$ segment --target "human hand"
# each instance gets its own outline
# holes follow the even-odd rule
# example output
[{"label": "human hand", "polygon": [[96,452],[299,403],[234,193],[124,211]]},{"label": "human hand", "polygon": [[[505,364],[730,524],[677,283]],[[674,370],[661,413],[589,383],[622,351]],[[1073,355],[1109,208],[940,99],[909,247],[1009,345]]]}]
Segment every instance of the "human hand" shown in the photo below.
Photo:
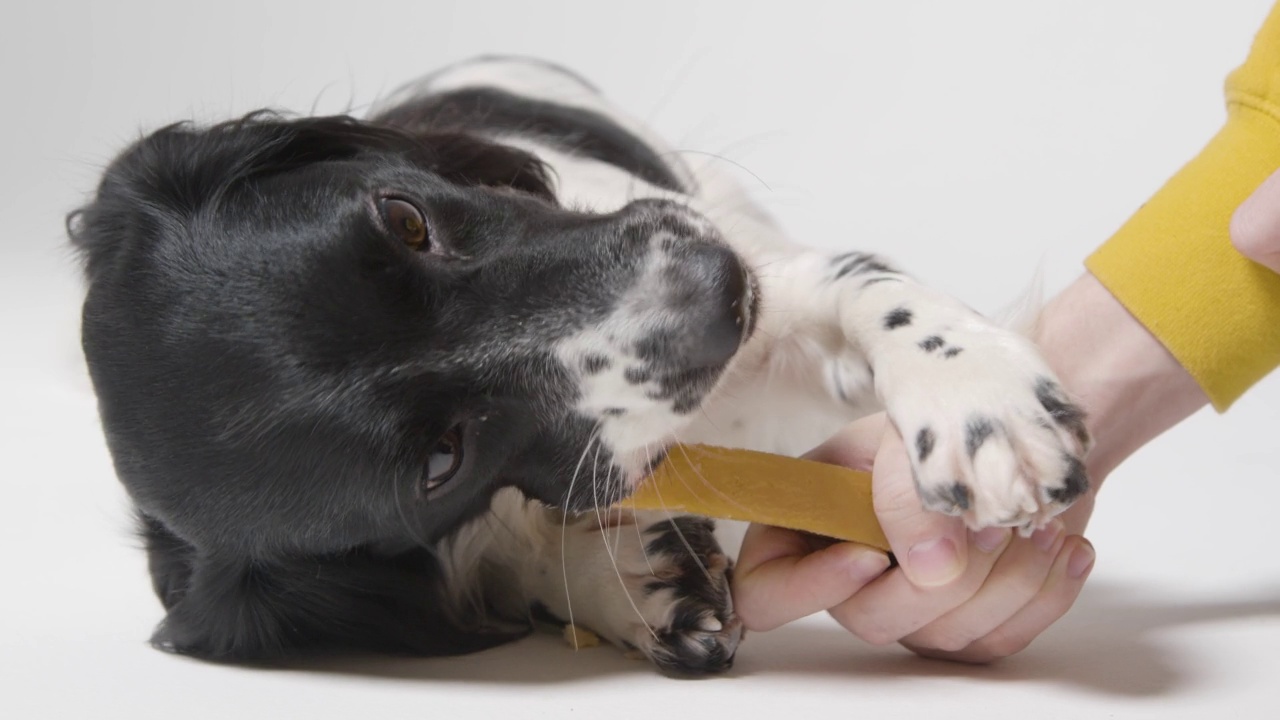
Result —
[{"label": "human hand", "polygon": [[919,654],[968,662],[988,662],[1021,650],[1071,607],[1093,565],[1093,549],[1072,527],[1084,528],[1093,499],[1082,499],[1064,520],[1057,519],[1029,538],[1013,537],[1009,529],[993,528],[971,534],[959,519],[922,510],[916,494],[906,451],[896,430],[879,415],[853,424],[806,456],[810,459],[873,471],[876,511],[900,565],[888,571],[889,558],[875,549],[850,543],[829,543],[795,531],[752,525],[744,540],[734,578],[735,607],[748,629],[767,630],[824,609],[853,634],[872,644],[900,643]]},{"label": "human hand", "polygon": [[879,415],[855,423],[808,455],[812,459],[873,471],[876,512],[901,565],[888,571],[888,558],[877,550],[848,543],[831,543],[786,530],[753,525],[744,540],[734,580],[735,605],[748,629],[765,630],[825,609],[854,634],[878,645],[898,641],[919,654],[982,663],[1017,652],[1070,608],[1091,568],[1094,549],[1081,537],[1102,481],[1133,452],[1208,403],[1207,397],[1178,361],[1091,275],[1085,274],[1045,306],[1034,337],[1063,386],[1087,413],[1086,424],[1096,443],[1085,460],[1091,489],[1049,526],[1030,538],[1015,538],[1000,528],[969,534],[958,519],[922,511],[911,478],[908,457],[900,435]]},{"label": "human hand", "polygon": [[1230,226],[1230,234],[1233,245],[1246,257],[1275,271],[1280,273],[1280,170],[1266,180],[1239,207],[1233,216]]}]

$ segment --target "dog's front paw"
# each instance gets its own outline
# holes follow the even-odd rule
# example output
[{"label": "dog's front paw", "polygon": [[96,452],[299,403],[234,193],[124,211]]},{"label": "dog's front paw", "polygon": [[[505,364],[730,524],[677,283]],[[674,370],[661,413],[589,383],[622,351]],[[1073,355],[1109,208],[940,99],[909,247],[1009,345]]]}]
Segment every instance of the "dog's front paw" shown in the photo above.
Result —
[{"label": "dog's front paw", "polygon": [[920,498],[927,509],[962,516],[970,527],[1013,526],[1028,532],[1045,524],[1089,488],[1083,458],[1091,442],[1081,409],[1070,401],[1030,341],[1012,332],[975,323],[975,327],[923,332],[913,346],[902,349],[895,375],[911,381],[885,390],[886,405],[892,419],[907,442]]},{"label": "dog's front paw", "polygon": [[627,584],[637,586],[632,591],[633,597],[639,596],[638,612],[626,633],[628,642],[665,671],[682,675],[701,675],[721,672],[729,669],[744,631],[742,624],[734,612],[729,587],[733,562],[720,548],[714,536],[714,522],[703,518],[681,516],[649,525],[644,532],[647,541],[645,550],[652,572],[631,577]]},{"label": "dog's front paw", "polygon": [[568,520],[562,531],[565,544],[561,550],[544,556],[556,564],[544,566],[533,574],[535,585],[534,599],[555,619],[593,632],[623,650],[648,658],[667,673],[690,676],[722,672],[730,668],[744,628],[735,614],[729,589],[733,562],[719,547],[711,520],[690,516],[670,517],[665,513],[612,510],[598,516],[590,513]]}]

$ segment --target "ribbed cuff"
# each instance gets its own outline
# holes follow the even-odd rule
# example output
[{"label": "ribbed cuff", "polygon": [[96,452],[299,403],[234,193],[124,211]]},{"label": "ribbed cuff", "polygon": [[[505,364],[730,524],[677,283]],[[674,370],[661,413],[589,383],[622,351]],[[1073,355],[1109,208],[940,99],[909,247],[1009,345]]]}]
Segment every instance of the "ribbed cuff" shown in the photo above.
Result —
[{"label": "ribbed cuff", "polygon": [[1158,338],[1198,382],[1219,412],[1226,410],[1245,391],[1280,364],[1280,275],[1243,257],[1232,247],[1227,229],[1234,211],[1280,164],[1280,122],[1258,105],[1235,98],[1228,104],[1228,120],[1222,130],[1105,244],[1086,260],[1086,266],[1131,313]]}]

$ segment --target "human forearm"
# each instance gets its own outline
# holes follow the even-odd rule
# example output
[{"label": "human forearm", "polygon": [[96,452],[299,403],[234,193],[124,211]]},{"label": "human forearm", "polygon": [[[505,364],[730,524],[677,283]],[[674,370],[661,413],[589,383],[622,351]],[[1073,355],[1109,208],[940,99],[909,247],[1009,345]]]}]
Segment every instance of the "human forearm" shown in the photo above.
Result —
[{"label": "human forearm", "polygon": [[1043,313],[1035,335],[1050,365],[1088,414],[1087,423],[1096,443],[1088,459],[1092,477],[1098,483],[1134,451],[1208,403],[1208,398],[1195,381],[1154,336],[1143,327],[1093,275],[1086,273],[1049,303]]}]

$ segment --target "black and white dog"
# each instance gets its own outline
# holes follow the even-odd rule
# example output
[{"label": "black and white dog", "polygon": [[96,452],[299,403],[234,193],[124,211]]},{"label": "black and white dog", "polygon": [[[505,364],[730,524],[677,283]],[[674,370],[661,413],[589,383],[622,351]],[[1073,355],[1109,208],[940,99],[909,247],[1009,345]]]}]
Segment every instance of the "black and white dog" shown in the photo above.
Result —
[{"label": "black and white dog", "polygon": [[71,217],[71,234],[88,268],[82,339],[114,464],[139,512],[155,589],[168,612],[153,640],[161,648],[215,660],[252,661],[343,649],[425,654],[468,652],[519,637],[538,614],[582,625],[672,671],[705,674],[729,667],[742,632],[727,591],[730,566],[705,519],[600,511],[628,493],[674,442],[705,442],[797,455],[853,418],[883,407],[910,442],[921,500],[928,508],[964,516],[970,526],[1036,526],[1064,508],[1088,486],[1080,459],[1088,442],[1081,419],[1029,342],[911,280],[882,258],[854,252],[832,255],[795,246],[713,165],[695,171],[573,73],[530,60],[486,59],[447,69],[401,92],[365,121],[341,117],[289,119],[262,113],[211,127],[172,126],[145,137],[112,162],[91,202]]}]

